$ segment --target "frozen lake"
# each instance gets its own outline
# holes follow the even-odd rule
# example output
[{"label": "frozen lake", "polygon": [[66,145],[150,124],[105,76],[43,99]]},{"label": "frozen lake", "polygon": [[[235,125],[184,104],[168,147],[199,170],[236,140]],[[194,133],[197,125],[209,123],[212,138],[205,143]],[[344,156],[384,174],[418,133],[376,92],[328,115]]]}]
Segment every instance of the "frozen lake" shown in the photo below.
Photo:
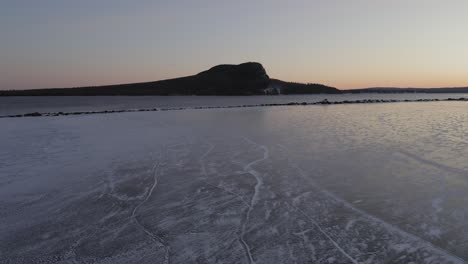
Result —
[{"label": "frozen lake", "polygon": [[[296,106],[108,114],[74,116],[0,119],[0,263],[466,263],[468,255],[468,102],[428,102],[318,106]],[[302,97],[286,101],[311,101]],[[284,100],[279,97],[263,97],[267,100]],[[445,97],[463,97],[457,93]],[[380,98],[397,95],[374,95]],[[26,98],[11,98],[15,100],[30,100]],[[417,93],[416,98],[426,98]]]},{"label": "frozen lake", "polygon": [[367,99],[384,99],[388,100],[392,99],[401,100],[458,98],[463,97],[468,98],[468,94],[457,93],[441,94],[410,93],[402,94],[383,94],[369,93],[367,94],[325,94],[303,95],[261,96],[88,96],[24,97],[0,97],[0,116],[24,114],[35,112],[81,112],[115,110],[184,107],[229,106],[267,104],[283,104],[291,102],[306,102],[310,103],[317,102],[327,99],[330,101],[343,101],[347,100],[351,101]]}]

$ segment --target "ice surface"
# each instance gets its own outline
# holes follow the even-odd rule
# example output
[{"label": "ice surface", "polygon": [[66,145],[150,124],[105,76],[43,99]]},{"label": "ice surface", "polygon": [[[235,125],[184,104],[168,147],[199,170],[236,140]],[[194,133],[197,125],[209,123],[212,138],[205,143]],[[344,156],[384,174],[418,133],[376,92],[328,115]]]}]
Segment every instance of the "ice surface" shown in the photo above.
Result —
[{"label": "ice surface", "polygon": [[435,102],[358,105],[308,106],[129,113],[37,118],[7,118],[0,120],[0,263],[454,263],[465,263],[468,259],[468,126],[468,104],[464,102]]}]

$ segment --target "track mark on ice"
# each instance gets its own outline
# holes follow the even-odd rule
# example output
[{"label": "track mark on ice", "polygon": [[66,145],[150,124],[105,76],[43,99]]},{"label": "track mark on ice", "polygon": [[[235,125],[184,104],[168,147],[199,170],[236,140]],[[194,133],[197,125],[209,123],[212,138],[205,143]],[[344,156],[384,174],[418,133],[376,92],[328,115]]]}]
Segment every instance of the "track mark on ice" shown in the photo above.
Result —
[{"label": "track mark on ice", "polygon": [[[310,221],[329,241],[333,244],[335,248],[336,248],[347,258],[353,263],[356,264],[360,263],[359,262],[348,254],[329,234],[312,218],[307,214],[301,210],[297,207],[293,205],[290,205],[294,208]],[[303,235],[306,233],[298,233]]]},{"label": "track mark on ice", "polygon": [[466,176],[468,173],[467,171],[449,166],[433,161],[425,159],[417,155],[403,150],[399,150],[398,153],[400,153],[404,155],[421,163],[426,164],[441,170],[450,172],[464,176]]},{"label": "track mark on ice", "polygon": [[[442,173],[440,177],[439,190],[439,195],[434,197],[431,202],[432,208],[433,208],[432,217],[434,222],[439,222],[439,216],[444,209],[443,204],[446,199],[448,194],[447,185],[447,174]],[[416,161],[433,167],[440,170],[445,171],[464,176],[468,174],[465,170],[451,167],[437,162],[425,159],[419,156],[401,149],[397,152]],[[437,228],[430,230],[429,235],[434,236],[440,239],[440,231],[433,231],[439,229]]]},{"label": "track mark on ice", "polygon": [[[299,175],[306,180],[313,186],[318,189],[323,193],[336,201],[340,203],[345,207],[365,217],[370,220],[375,222],[379,224],[385,228],[389,231],[396,233],[413,241],[419,243],[418,248],[425,247],[426,249],[430,249],[434,252],[436,252],[450,261],[454,263],[466,263],[463,259],[445,250],[418,236],[403,230],[398,227],[391,224],[377,217],[354,206],[348,202],[329,191],[321,187],[313,180],[305,174],[305,172],[296,164],[290,160],[289,155],[287,159],[290,166],[298,171]],[[287,148],[280,144],[276,144],[286,152],[289,152]]]},{"label": "track mark on ice", "polygon": [[149,236],[154,240],[158,242],[164,248],[165,252],[164,263],[167,264],[169,263],[169,253],[170,249],[166,242],[161,238],[147,229],[138,219],[137,216],[137,212],[140,207],[147,202],[153,193],[156,188],[158,184],[160,166],[161,166],[163,152],[161,151],[159,160],[156,162],[152,168],[153,176],[154,181],[144,200],[137,205],[133,210],[131,215],[131,219],[133,219],[138,226]]},{"label": "track mark on ice", "polygon": [[214,148],[214,145],[210,143],[208,143],[209,145],[209,149],[200,157],[200,161],[202,172],[206,179],[208,176],[208,174],[206,168],[205,161],[204,161],[207,156],[211,153]]}]

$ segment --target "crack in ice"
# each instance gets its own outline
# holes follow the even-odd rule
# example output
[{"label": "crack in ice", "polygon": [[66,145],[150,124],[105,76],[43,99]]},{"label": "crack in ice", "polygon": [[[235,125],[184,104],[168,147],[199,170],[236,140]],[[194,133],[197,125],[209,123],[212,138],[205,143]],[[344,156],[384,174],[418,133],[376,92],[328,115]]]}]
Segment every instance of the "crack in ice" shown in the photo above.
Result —
[{"label": "crack in ice", "polygon": [[[248,213],[252,208],[251,204],[249,204],[239,195],[224,188],[215,185],[210,183],[205,179],[209,177],[208,176],[204,160],[209,153],[214,149],[214,144],[213,146],[210,142],[209,146],[210,145],[209,149],[201,156],[200,161],[202,168],[202,173],[204,174],[205,178],[203,181],[208,185],[221,190],[235,196],[248,208]],[[246,253],[246,255],[248,259],[251,264],[255,263],[252,256],[250,247],[249,246],[244,239],[243,236],[245,232],[245,222],[241,227],[241,234],[238,238],[240,242]]]},{"label": "crack in ice", "polygon": [[261,162],[269,158],[269,152],[267,147],[260,145],[249,139],[243,138],[247,141],[263,150],[263,157],[259,159],[253,161],[244,166],[243,170],[255,177],[256,183],[254,189],[254,194],[253,194],[244,220],[241,229],[241,233],[239,239],[243,245],[250,263],[255,264],[251,251],[250,247],[244,238],[246,232],[247,224],[250,220],[250,216],[253,209],[258,200],[258,197],[260,189],[263,184],[263,180],[260,173],[253,169],[252,166]]},{"label": "crack in ice", "polygon": [[160,167],[162,158],[162,151],[161,151],[159,160],[156,162],[152,168],[154,182],[153,183],[144,200],[135,207],[132,212],[131,217],[135,222],[146,234],[152,238],[152,240],[156,240],[159,244],[161,244],[165,251],[164,263],[168,264],[169,262],[169,247],[163,239],[158,236],[147,229],[138,219],[136,214],[138,210],[141,206],[147,202],[152,195],[158,184],[159,174]]},{"label": "crack in ice", "polygon": [[205,159],[212,151],[214,149],[214,145],[210,143],[208,143],[210,147],[209,148],[201,157],[200,160],[201,167],[202,169],[202,173],[204,176],[203,182],[210,186],[230,194],[234,196],[239,199],[242,203],[248,207],[250,207],[250,205],[238,194],[231,191],[227,189],[211,183],[206,180],[208,178],[208,174],[206,170]]},{"label": "crack in ice", "polygon": [[[218,189],[219,189],[232,195],[237,197],[242,203],[248,207],[250,207],[250,206],[240,195],[233,192],[227,189],[211,183],[206,180],[203,180],[206,184]],[[214,149],[214,145],[210,143],[210,147],[207,152],[206,152],[201,156],[200,161],[202,168],[202,173],[204,174],[205,178],[208,178],[208,173],[207,173],[205,164],[204,160],[209,153]]]}]

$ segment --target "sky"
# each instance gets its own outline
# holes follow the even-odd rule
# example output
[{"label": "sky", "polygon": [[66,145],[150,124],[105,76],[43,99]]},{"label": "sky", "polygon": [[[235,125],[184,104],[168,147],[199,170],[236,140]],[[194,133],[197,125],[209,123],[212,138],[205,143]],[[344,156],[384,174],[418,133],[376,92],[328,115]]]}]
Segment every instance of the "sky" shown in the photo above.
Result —
[{"label": "sky", "polygon": [[0,0],[0,90],[82,86],[151,81],[195,74],[218,64],[235,64],[251,61],[261,62],[271,77],[289,81],[321,83],[343,89],[371,87],[443,87],[468,86],[468,0],[462,0],[275,0],[239,0],[235,1],[213,0],[134,0]]}]

